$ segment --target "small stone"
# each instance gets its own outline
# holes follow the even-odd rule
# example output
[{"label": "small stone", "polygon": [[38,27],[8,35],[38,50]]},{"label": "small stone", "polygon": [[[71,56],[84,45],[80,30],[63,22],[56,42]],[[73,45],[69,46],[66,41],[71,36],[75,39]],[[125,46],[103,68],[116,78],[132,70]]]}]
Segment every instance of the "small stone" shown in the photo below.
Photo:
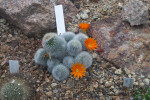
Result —
[{"label": "small stone", "polygon": [[81,13],[80,16],[82,19],[88,19],[88,14],[84,13]]},{"label": "small stone", "polygon": [[94,88],[98,88],[98,82],[96,82],[93,86]]},{"label": "small stone", "polygon": [[93,53],[92,56],[93,58],[97,58],[98,54],[97,56],[97,53]]},{"label": "small stone", "polygon": [[52,96],[52,91],[50,91],[45,94],[50,97]]},{"label": "small stone", "polygon": [[148,78],[150,79],[150,74],[148,74]]},{"label": "small stone", "polygon": [[1,78],[5,78],[5,77],[4,73],[1,77]]},{"label": "small stone", "polygon": [[122,72],[121,67],[119,70],[118,68],[115,72],[115,74],[119,74],[118,75],[122,74]]},{"label": "small stone", "polygon": [[114,89],[115,95],[118,95],[120,92],[118,89]]},{"label": "small stone", "polygon": [[138,84],[140,85],[139,86],[143,87],[144,85],[144,83],[142,82]]},{"label": "small stone", "polygon": [[136,82],[132,83],[136,86],[138,86],[138,82]]},{"label": "small stone", "polygon": [[55,93],[57,93],[59,91],[56,89],[52,91]]},{"label": "small stone", "polygon": [[52,83],[51,86],[52,88],[57,86],[57,83]]},{"label": "small stone", "polygon": [[150,81],[148,78],[146,79],[144,79],[143,82],[147,85],[149,85]]},{"label": "small stone", "polygon": [[123,6],[123,4],[119,2],[118,5],[119,8],[122,8]]},{"label": "small stone", "polygon": [[130,70],[128,70],[125,66],[124,70],[127,75],[131,73]]},{"label": "small stone", "polygon": [[108,87],[112,86],[112,82],[111,81],[107,81],[105,84],[106,87]]},{"label": "small stone", "polygon": [[80,15],[78,14],[75,16],[79,19],[81,19]]},{"label": "small stone", "polygon": [[91,12],[89,11],[91,10],[87,9],[82,12],[88,14]]},{"label": "small stone", "polygon": [[47,78],[45,79],[48,84],[49,82],[51,81]]}]

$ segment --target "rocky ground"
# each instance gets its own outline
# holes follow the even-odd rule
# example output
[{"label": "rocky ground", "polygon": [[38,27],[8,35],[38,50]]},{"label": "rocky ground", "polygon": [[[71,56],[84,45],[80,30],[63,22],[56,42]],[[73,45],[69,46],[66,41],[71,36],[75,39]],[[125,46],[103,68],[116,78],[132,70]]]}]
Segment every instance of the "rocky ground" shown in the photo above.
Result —
[{"label": "rocky ground", "polygon": [[[0,83],[9,76],[9,69],[8,60],[12,59],[13,60],[19,60],[20,68],[20,73],[24,75],[24,78],[32,82],[36,92],[35,95],[34,100],[58,100],[56,99],[63,100],[127,100],[131,98],[136,88],[142,87],[146,85],[149,85],[150,75],[146,77],[142,75],[138,76],[133,72],[125,68],[117,68],[113,65],[105,60],[100,56],[98,52],[92,52],[92,57],[93,55],[94,61],[92,67],[86,71],[86,77],[79,79],[75,79],[71,76],[66,80],[62,82],[58,82],[54,79],[52,77],[43,66],[36,65],[33,60],[33,56],[37,49],[41,47],[40,40],[42,39],[43,35],[38,34],[33,37],[25,36],[20,30],[6,22],[6,20],[0,17],[0,43],[1,41],[0,48]],[[93,20],[97,21],[108,17],[113,16],[121,12],[122,6],[129,0],[103,0],[97,1],[100,3],[93,2],[86,0],[78,1],[80,0],[72,0],[76,6],[80,11],[79,13],[70,25],[68,30],[76,32],[80,31],[78,28],[78,22],[84,21],[89,23]],[[134,79],[134,84],[133,88],[129,88],[123,87],[123,77],[129,77]],[[144,0],[150,8],[150,4],[149,0]]]}]

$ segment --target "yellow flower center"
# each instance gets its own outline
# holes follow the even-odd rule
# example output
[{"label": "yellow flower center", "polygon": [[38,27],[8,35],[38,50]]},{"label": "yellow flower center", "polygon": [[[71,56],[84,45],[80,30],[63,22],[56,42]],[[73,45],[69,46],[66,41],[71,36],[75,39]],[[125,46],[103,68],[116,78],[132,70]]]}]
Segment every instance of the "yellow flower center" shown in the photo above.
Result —
[{"label": "yellow flower center", "polygon": [[78,68],[77,70],[76,68],[76,72],[79,72]]}]

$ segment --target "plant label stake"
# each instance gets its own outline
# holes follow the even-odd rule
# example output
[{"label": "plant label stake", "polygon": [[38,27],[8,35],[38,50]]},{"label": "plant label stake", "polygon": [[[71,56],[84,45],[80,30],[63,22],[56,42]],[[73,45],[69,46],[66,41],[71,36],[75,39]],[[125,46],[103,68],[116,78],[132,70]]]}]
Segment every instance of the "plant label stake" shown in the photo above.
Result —
[{"label": "plant label stake", "polygon": [[18,60],[9,60],[9,69],[11,74],[14,74],[19,73],[19,64]]},{"label": "plant label stake", "polygon": [[57,31],[58,35],[60,35],[65,32],[66,32],[65,27],[64,17],[63,10],[63,6],[62,5],[59,5],[55,6],[55,15],[56,19]]},{"label": "plant label stake", "polygon": [[123,78],[123,86],[126,87],[133,87],[133,82],[134,82],[133,78]]}]

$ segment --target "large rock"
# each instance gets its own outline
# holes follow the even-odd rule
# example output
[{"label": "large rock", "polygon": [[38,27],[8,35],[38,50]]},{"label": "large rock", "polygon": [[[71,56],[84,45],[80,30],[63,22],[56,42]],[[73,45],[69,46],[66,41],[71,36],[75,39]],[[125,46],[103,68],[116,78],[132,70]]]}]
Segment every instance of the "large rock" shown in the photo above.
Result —
[{"label": "large rock", "polygon": [[148,15],[149,10],[148,12],[148,7],[146,7],[142,1],[138,0],[133,0],[129,1],[123,8],[122,13],[122,18],[130,23],[131,26],[145,24],[147,24],[149,19],[149,13]]},{"label": "large rock", "polygon": [[67,25],[67,23],[71,22],[73,17],[77,14],[77,10],[74,5],[69,1],[71,0],[0,0],[0,16],[1,16],[5,18],[9,21],[9,23],[13,24],[20,28],[23,32],[27,34],[36,33],[40,33],[44,32],[49,31],[56,28],[55,21],[54,5],[62,4],[64,9],[65,21],[66,27]]},{"label": "large rock", "polygon": [[91,26],[88,32],[90,34],[97,40],[99,47],[100,48],[104,50],[104,51],[101,55],[106,59],[111,62],[118,67],[124,68],[125,67],[129,68],[132,71],[136,72],[136,74],[141,74],[142,72],[145,76],[146,75],[150,72],[150,27],[148,26],[141,26],[131,27],[129,24],[129,23],[121,21],[121,17],[119,15],[118,17],[110,18],[100,21],[96,22],[92,22],[90,26]]}]

